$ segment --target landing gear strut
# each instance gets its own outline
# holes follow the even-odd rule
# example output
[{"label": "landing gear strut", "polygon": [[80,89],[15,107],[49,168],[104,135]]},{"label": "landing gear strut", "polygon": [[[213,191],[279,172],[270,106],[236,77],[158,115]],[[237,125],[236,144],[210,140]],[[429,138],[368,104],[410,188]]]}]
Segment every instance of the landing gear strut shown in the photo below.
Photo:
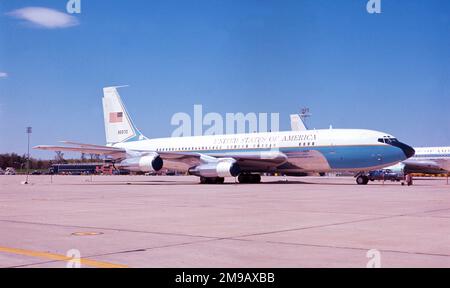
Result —
[{"label": "landing gear strut", "polygon": [[200,183],[203,184],[223,184],[225,179],[222,177],[200,177]]},{"label": "landing gear strut", "polygon": [[261,175],[257,174],[255,174],[241,173],[238,177],[239,184],[240,183],[260,183],[261,181]]}]

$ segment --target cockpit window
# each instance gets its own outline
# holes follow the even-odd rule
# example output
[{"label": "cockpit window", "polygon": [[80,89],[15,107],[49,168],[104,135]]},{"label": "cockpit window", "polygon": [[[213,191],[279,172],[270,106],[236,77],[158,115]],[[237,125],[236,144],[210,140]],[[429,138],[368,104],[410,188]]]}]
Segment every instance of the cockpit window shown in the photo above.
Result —
[{"label": "cockpit window", "polygon": [[399,141],[395,138],[387,138],[385,143],[389,144],[398,143]]},{"label": "cockpit window", "polygon": [[397,138],[385,137],[381,138],[380,139],[379,137],[378,142],[383,143],[390,144],[394,143],[398,143],[399,142]]}]

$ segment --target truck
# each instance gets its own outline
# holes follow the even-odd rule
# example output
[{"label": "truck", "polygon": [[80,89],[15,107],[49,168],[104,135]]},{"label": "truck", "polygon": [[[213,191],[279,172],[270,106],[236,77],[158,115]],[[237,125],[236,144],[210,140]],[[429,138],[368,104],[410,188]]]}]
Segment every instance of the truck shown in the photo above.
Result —
[{"label": "truck", "polygon": [[384,180],[385,181],[399,182],[405,179],[403,173],[398,173],[393,171],[389,169],[382,169],[380,170],[370,171],[368,177],[370,181],[380,180],[380,181]]}]

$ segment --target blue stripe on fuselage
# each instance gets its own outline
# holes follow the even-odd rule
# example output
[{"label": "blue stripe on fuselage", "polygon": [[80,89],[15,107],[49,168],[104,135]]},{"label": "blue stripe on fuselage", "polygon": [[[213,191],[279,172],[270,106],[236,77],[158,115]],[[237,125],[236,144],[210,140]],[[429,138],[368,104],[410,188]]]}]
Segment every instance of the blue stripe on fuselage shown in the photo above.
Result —
[{"label": "blue stripe on fuselage", "polygon": [[314,147],[307,149],[292,148],[282,149],[282,150],[289,158],[289,154],[293,151],[312,150],[319,151],[327,160],[331,169],[342,169],[365,168],[374,167],[401,161],[406,159],[406,158],[402,150],[396,147],[388,145],[375,145],[371,146],[346,146],[324,147]]}]

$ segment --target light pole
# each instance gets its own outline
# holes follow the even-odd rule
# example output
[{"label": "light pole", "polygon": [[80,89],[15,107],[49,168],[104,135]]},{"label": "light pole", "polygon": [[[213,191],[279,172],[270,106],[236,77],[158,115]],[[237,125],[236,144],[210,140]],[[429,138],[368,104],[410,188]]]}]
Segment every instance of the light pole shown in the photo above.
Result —
[{"label": "light pole", "polygon": [[26,127],[26,131],[28,140],[27,161],[27,172],[25,184],[28,184],[29,171],[30,165],[30,136],[32,132],[32,127]]}]

